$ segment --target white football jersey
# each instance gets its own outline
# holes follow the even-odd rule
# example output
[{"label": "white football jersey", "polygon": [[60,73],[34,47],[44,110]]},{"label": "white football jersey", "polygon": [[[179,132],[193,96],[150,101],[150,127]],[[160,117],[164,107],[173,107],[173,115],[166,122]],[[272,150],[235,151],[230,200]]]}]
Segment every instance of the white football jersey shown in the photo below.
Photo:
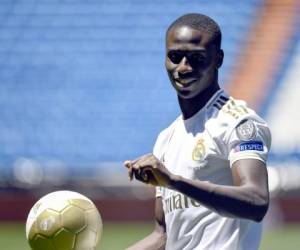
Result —
[{"label": "white football jersey", "polygon": [[[181,115],[166,129],[159,134],[154,149],[154,155],[163,162],[166,167],[173,173],[190,179],[210,182],[222,185],[233,185],[231,167],[234,162],[240,159],[256,159],[266,162],[271,140],[270,131],[265,121],[256,114],[253,110],[249,109],[243,101],[235,100],[227,95],[223,90],[219,90],[201,110],[192,117],[184,121]],[[176,191],[158,186],[155,195],[162,198],[167,231],[167,237],[166,250],[217,250],[258,249],[261,236],[261,224],[249,220],[224,217],[210,210],[196,201]]]}]

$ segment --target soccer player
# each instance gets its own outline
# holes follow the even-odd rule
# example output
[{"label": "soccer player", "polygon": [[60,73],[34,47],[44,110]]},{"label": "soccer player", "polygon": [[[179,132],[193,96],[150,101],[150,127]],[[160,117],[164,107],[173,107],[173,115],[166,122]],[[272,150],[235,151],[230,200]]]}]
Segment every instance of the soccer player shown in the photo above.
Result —
[{"label": "soccer player", "polygon": [[207,16],[200,14],[186,14],[173,22],[168,29],[166,35],[166,55],[165,64],[171,82],[177,93],[179,104],[182,114],[166,129],[159,134],[152,154],[145,155],[135,160],[123,163],[128,169],[130,179],[135,178],[140,181],[156,186],[155,217],[156,224],[153,233],[129,248],[131,250],[156,250],[160,249],[177,250],[204,250],[213,249],[217,250],[258,249],[261,236],[261,222],[268,209],[269,197],[266,162],[271,140],[270,130],[264,120],[260,117],[242,101],[233,99],[221,89],[218,83],[218,70],[222,64],[223,58],[223,52],[221,48],[221,32],[217,23]]}]

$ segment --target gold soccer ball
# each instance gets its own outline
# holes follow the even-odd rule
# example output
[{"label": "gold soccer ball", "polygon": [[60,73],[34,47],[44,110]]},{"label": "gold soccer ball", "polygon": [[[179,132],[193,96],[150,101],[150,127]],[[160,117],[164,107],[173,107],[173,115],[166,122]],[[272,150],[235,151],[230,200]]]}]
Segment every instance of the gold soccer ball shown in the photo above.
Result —
[{"label": "gold soccer ball", "polygon": [[29,213],[26,224],[26,236],[30,245],[33,250],[96,250],[99,244],[102,234],[102,226],[103,228],[101,217],[96,207],[90,199],[78,193],[70,191],[58,191],[46,195],[36,202]]}]

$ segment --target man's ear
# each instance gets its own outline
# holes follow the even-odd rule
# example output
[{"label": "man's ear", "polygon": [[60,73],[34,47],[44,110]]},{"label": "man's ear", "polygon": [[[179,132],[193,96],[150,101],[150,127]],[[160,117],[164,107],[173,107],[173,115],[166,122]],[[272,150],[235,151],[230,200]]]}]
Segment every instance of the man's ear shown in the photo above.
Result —
[{"label": "man's ear", "polygon": [[217,59],[217,65],[216,63],[218,69],[219,68],[220,68],[223,63],[224,53],[222,49],[220,49],[218,50]]}]

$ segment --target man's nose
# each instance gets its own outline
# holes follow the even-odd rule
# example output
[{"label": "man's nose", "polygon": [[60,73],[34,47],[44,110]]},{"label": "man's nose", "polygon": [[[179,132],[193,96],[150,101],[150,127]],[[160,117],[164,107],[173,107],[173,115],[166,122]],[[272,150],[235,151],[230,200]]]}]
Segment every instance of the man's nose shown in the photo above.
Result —
[{"label": "man's nose", "polygon": [[183,57],[178,66],[177,65],[177,69],[178,73],[179,73],[183,74],[192,72],[193,69],[189,63],[186,57]]}]

